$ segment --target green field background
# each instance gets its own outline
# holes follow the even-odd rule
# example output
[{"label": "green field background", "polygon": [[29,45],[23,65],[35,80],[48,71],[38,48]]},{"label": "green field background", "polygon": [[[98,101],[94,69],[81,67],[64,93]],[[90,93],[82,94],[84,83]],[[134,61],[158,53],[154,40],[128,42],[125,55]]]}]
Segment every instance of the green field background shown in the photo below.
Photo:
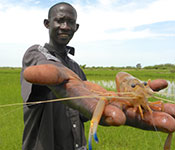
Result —
[{"label": "green field background", "polygon": [[[23,105],[15,106],[3,107],[4,104],[16,104],[22,102],[20,91],[20,68],[0,68],[0,150],[20,150],[22,143],[22,134],[24,125],[23,124]],[[106,127],[98,126],[98,132],[99,142],[97,145],[94,141],[92,144],[94,150],[163,150],[164,141],[165,141],[167,134],[159,132],[145,131],[126,126],[116,127]],[[131,69],[127,70],[125,69],[121,70],[103,69],[85,69],[84,72],[86,73],[88,80],[98,81],[99,80],[115,80],[115,76],[117,72],[121,71],[125,71],[130,73],[135,76],[143,80],[162,78],[172,81],[175,81],[175,73],[170,72],[166,70],[161,70]],[[89,126],[89,122],[85,123],[86,137],[88,134]],[[175,150],[175,138],[173,138],[172,145],[172,150]],[[108,90],[114,90],[113,88]]]}]

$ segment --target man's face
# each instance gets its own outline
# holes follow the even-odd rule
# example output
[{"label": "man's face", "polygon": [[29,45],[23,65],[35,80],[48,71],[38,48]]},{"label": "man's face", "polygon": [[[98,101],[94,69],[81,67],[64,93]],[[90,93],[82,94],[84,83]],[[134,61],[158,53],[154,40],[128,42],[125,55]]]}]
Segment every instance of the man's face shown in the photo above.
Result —
[{"label": "man's face", "polygon": [[76,23],[77,14],[76,14],[75,10],[70,7],[66,5],[57,5],[52,11],[49,20],[49,27],[50,42],[54,43],[52,44],[67,45],[72,38],[74,34],[78,28],[78,25]]}]

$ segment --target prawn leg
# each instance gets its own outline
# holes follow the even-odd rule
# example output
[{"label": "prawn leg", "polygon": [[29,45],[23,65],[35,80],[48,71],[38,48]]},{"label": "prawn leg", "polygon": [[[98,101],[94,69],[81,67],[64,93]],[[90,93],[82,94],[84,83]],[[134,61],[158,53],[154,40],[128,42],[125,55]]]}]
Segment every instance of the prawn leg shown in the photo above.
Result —
[{"label": "prawn leg", "polygon": [[97,127],[101,118],[101,117],[103,113],[106,102],[106,100],[103,96],[98,102],[93,114],[92,119],[90,123],[89,136],[88,140],[89,146],[89,150],[92,150],[92,136],[93,136],[95,141],[98,142],[97,133],[96,134],[97,130]]},{"label": "prawn leg", "polygon": [[164,146],[164,150],[171,150],[171,144],[173,133],[169,133],[165,142]]},{"label": "prawn leg", "polygon": [[148,104],[146,104],[146,106],[148,110],[150,113],[151,115],[152,113],[152,111]]},{"label": "prawn leg", "polygon": [[[149,105],[151,108],[156,110],[157,109],[160,111],[164,111],[164,106],[163,102],[159,101],[155,101],[157,102],[149,102]],[[160,106],[155,106],[157,105],[162,105]]]},{"label": "prawn leg", "polygon": [[143,112],[141,106],[140,105],[138,106],[140,114],[142,119],[144,119],[143,114]]}]

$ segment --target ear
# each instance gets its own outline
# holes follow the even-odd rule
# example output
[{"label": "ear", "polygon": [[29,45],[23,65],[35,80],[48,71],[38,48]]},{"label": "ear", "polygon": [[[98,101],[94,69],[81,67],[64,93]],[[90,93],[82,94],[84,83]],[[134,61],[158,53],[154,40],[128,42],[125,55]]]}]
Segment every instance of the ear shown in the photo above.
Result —
[{"label": "ear", "polygon": [[44,21],[43,22],[45,27],[48,28],[49,28],[49,20],[48,19],[44,19]]},{"label": "ear", "polygon": [[79,28],[79,24],[76,24],[76,32]]}]

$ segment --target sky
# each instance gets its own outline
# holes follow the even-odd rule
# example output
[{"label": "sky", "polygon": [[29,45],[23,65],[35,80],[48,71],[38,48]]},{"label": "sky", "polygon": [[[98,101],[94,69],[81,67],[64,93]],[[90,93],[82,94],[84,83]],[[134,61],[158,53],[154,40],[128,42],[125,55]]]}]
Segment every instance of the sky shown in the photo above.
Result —
[{"label": "sky", "polygon": [[[69,46],[76,47],[75,56],[69,56],[81,65],[85,65],[89,67],[96,66],[108,67],[113,66],[117,67],[136,66],[139,62],[142,67],[169,63],[174,64],[175,58],[175,0],[141,0],[143,1],[133,0],[62,0],[71,4],[76,8],[78,15],[77,23],[80,24],[80,27],[69,44]],[[1,50],[0,59],[0,67],[22,67],[22,59],[25,52],[29,47],[35,44],[43,45],[49,41],[48,35],[48,31],[43,24],[43,20],[47,18],[47,14],[50,7],[56,3],[62,1],[56,0],[0,0],[0,52]]]}]

